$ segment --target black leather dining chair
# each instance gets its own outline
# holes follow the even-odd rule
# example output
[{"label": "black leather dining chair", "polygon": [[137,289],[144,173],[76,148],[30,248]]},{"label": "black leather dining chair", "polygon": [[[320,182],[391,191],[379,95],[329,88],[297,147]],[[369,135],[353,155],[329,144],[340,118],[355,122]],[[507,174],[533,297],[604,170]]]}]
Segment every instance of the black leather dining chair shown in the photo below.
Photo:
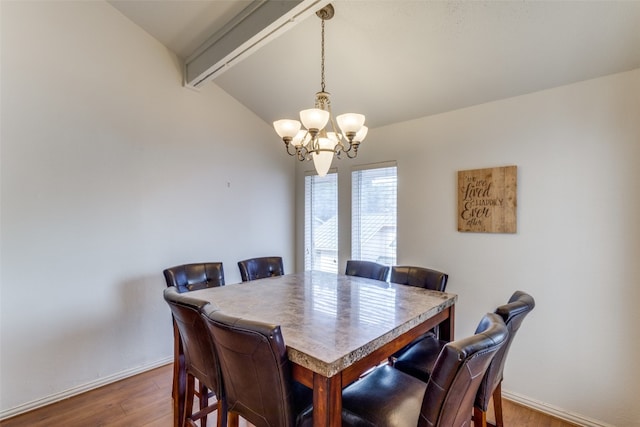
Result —
[{"label": "black leather dining chair", "polygon": [[383,281],[387,281],[389,274],[390,267],[370,261],[354,260],[348,260],[346,264],[345,274],[348,275],[373,279]]},{"label": "black leather dining chair", "polygon": [[212,287],[224,286],[225,282],[223,266],[223,262],[207,262],[203,263],[195,263],[180,265],[162,270],[167,286],[175,286],[180,293]]},{"label": "black leather dining chair", "polygon": [[535,299],[530,295],[521,291],[516,291],[509,300],[507,304],[498,307],[495,312],[503,318],[509,331],[509,337],[506,343],[503,347],[496,355],[487,372],[482,381],[474,403],[474,426],[487,427],[487,420],[486,416],[490,399],[493,397],[493,403],[497,427],[503,427],[502,400],[501,386],[503,379],[503,373],[507,355],[514,338],[524,319],[535,308]]},{"label": "black leather dining chair", "polygon": [[[171,286],[164,289],[164,298],[170,308],[179,333],[184,353],[184,374],[179,377],[178,385],[180,402],[177,406],[179,411],[178,425],[183,426],[201,419],[201,425],[206,426],[206,415],[217,409],[217,427],[227,427],[227,413],[226,402],[218,358],[216,354],[212,337],[209,333],[207,325],[200,312],[208,303],[192,297],[187,293],[179,293],[176,287]],[[217,401],[209,406],[207,393],[200,397],[200,410],[193,414],[193,400],[195,392],[195,378],[201,386],[215,394]]]},{"label": "black leather dining chair", "polygon": [[[423,267],[409,266],[391,266],[390,281],[392,283],[418,287],[443,292],[445,291],[448,281],[448,274],[443,272]],[[392,363],[398,356],[401,353],[415,343],[428,335],[423,335],[415,340],[403,349],[390,357],[389,361]],[[439,326],[436,325],[428,334],[434,334],[437,338],[439,335]]]},{"label": "black leather dining chair", "polygon": [[411,266],[391,266],[390,282],[444,292],[446,288],[448,280],[448,274],[435,270],[427,268]]},{"label": "black leather dining chair", "polygon": [[[491,397],[493,397],[495,415],[497,426],[503,426],[501,388],[504,367],[507,355],[514,338],[524,319],[535,306],[535,301],[529,294],[517,290],[511,297],[507,304],[499,306],[494,312],[504,320],[509,332],[509,336],[504,346],[498,351],[481,383],[475,399],[473,411],[474,425],[486,427],[487,423],[486,414]],[[394,367],[423,381],[427,382],[432,374],[439,352],[447,343],[438,339],[433,335],[429,335],[409,348],[397,357],[394,363]]]},{"label": "black leather dining chair", "polygon": [[[164,275],[167,287],[175,287],[178,293],[182,293],[201,289],[221,286],[225,285],[224,271],[222,262],[205,262],[201,263],[192,263],[174,266],[163,270]],[[174,342],[174,370],[173,374],[174,378],[173,384],[180,384],[180,378],[186,376],[185,367],[185,358],[181,338],[174,320],[173,324]],[[202,383],[198,382],[198,386],[194,389],[193,394],[198,397],[201,409],[207,407],[208,397],[210,393]],[[175,401],[181,404],[185,401],[186,397],[184,396],[185,390],[177,390],[173,389],[172,391]],[[206,414],[203,419],[203,424],[206,424]],[[178,412],[182,413],[184,409],[179,409]]]},{"label": "black leather dining chair", "polygon": [[242,282],[245,282],[270,277],[284,275],[283,261],[282,257],[272,256],[270,257],[263,257],[253,258],[241,261],[238,262]]},{"label": "black leather dining chair", "polygon": [[212,307],[203,309],[202,315],[208,326],[208,330],[213,339],[220,362],[230,418],[238,414],[256,427],[291,427],[311,424],[310,412],[313,398],[313,391],[293,380],[285,343],[279,326],[230,316]]},{"label": "black leather dining chair", "polygon": [[493,313],[488,313],[481,321],[475,335],[449,343],[442,348],[436,360],[429,383],[422,381],[388,365],[377,368],[373,372],[344,389],[342,393],[342,426],[408,427],[406,426],[431,427],[469,426],[473,402],[481,381],[492,359],[508,339],[508,330],[501,317]]}]

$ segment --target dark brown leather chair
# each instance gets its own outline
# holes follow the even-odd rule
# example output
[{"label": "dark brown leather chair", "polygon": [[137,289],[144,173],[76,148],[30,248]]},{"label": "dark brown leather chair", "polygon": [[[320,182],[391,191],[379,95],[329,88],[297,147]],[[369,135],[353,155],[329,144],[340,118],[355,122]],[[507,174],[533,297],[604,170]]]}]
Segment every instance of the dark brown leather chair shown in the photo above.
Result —
[{"label": "dark brown leather chair", "polygon": [[362,277],[383,281],[387,281],[389,274],[390,267],[370,261],[352,260],[348,260],[346,264],[345,274],[348,275]]},{"label": "dark brown leather chair", "polygon": [[533,297],[526,293],[521,291],[516,291],[509,300],[507,304],[498,307],[495,312],[503,318],[509,331],[509,337],[505,345],[499,351],[495,357],[482,381],[474,403],[474,425],[477,426],[487,427],[487,422],[486,415],[490,399],[493,395],[493,404],[495,413],[496,425],[499,427],[503,426],[501,385],[503,378],[503,371],[508,352],[515,336],[525,317],[532,311],[535,306],[535,301]]},{"label": "dark brown leather chair", "polygon": [[[504,346],[498,351],[480,385],[474,404],[474,426],[487,426],[486,415],[490,398],[494,397],[494,407],[497,426],[503,426],[502,413],[501,386],[506,358],[513,339],[527,314],[535,307],[535,300],[529,295],[520,291],[516,291],[509,300],[507,304],[498,307],[495,312],[502,317],[509,331],[509,337]],[[438,340],[435,336],[431,335],[412,346],[395,360],[394,367],[427,383],[433,369],[438,355],[447,342]]]},{"label": "dark brown leather chair", "polygon": [[175,286],[180,293],[207,288],[221,286],[225,285],[223,266],[222,262],[209,262],[207,263],[197,263],[181,265],[165,269],[163,272],[167,286]]},{"label": "dark brown leather chair", "polygon": [[444,427],[469,425],[474,399],[483,377],[493,357],[505,343],[508,337],[508,331],[501,317],[493,313],[489,313],[482,319],[475,335],[449,343],[442,349],[435,363],[430,381],[426,383],[388,365],[376,369],[368,375],[344,389],[342,395],[343,410],[342,415],[343,426],[354,426],[401,427],[412,426],[425,427],[437,426]]},{"label": "dark brown leather chair", "polygon": [[[163,274],[168,288],[172,286],[176,287],[178,292],[182,293],[207,288],[216,287],[225,285],[223,266],[222,262],[207,262],[205,263],[195,263],[180,265],[163,270]],[[174,364],[174,384],[178,382],[180,377],[186,375],[184,364],[184,354],[180,337],[176,324],[174,323],[174,359],[178,362]],[[203,384],[199,383],[194,392],[199,400],[201,409],[207,406],[209,392]],[[185,395],[175,394],[179,392],[184,393],[184,390],[172,390],[172,395],[175,402],[181,403],[185,401]],[[202,421],[206,426],[206,416],[204,416]],[[182,413],[183,409],[179,409],[176,413]]]},{"label": "dark brown leather chair", "polygon": [[443,292],[445,291],[448,279],[448,275],[439,271],[421,267],[407,266],[393,266],[391,269],[390,282],[400,284],[424,288]]},{"label": "dark brown leather chair", "polygon": [[[446,288],[448,280],[448,274],[435,270],[427,268],[411,266],[391,266],[390,282],[405,285],[424,288],[437,291],[444,292]],[[431,332],[439,337],[439,327],[435,326]],[[397,357],[396,353],[390,360],[391,361]],[[415,342],[424,337],[420,337]]]},{"label": "dark brown leather chair", "polygon": [[310,421],[310,417],[303,417],[304,413],[309,413],[313,398],[313,391],[292,380],[290,361],[288,360],[286,346],[279,326],[228,316],[210,306],[204,310],[202,315],[205,319],[219,355],[229,412],[241,416],[256,427],[291,427],[299,425],[303,419]]},{"label": "dark brown leather chair", "polygon": [[[177,425],[182,426],[201,420],[202,426],[206,425],[206,415],[217,409],[218,418],[217,423],[218,427],[227,427],[227,411],[221,373],[212,338],[208,330],[207,324],[200,314],[200,310],[209,303],[191,297],[186,293],[180,294],[175,286],[165,288],[164,299],[170,306],[175,323],[179,332],[184,354],[184,375],[180,375],[178,385],[180,403],[174,406],[180,413]],[[216,403],[209,405],[207,392],[201,398],[200,410],[195,413],[192,412],[195,387],[194,379],[197,379],[200,385],[213,392],[217,398]]]},{"label": "dark brown leather chair", "polygon": [[242,281],[245,282],[269,277],[285,275],[284,274],[283,262],[282,257],[262,257],[249,259],[237,262],[240,272]]}]

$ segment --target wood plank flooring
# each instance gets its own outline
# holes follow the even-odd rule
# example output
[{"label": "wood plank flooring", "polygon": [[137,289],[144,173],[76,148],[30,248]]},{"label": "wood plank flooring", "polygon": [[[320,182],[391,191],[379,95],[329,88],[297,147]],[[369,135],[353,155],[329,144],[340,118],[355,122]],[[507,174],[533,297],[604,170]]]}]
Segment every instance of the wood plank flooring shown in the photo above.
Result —
[{"label": "wood plank flooring", "polygon": [[[56,426],[75,427],[107,426],[124,427],[172,427],[172,402],[171,397],[172,365],[167,365],[53,404],[0,422],[0,426],[7,427],[29,426],[34,427],[52,427]],[[574,425],[505,400],[503,406],[505,426],[530,427],[574,427]],[[216,417],[214,412],[208,418],[207,426],[215,427]],[[240,419],[240,427],[251,427],[253,426]],[[490,409],[488,417],[493,422],[493,413]]]}]

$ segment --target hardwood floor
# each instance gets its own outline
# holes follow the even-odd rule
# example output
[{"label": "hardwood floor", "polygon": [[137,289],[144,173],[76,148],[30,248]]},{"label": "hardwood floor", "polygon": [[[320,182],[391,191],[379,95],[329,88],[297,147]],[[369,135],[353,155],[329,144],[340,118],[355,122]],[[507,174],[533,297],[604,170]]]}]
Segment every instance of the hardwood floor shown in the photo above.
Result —
[{"label": "hardwood floor", "polygon": [[[67,427],[111,426],[134,427],[171,427],[173,418],[171,397],[172,365],[167,365],[97,389],[0,422],[1,427],[15,427],[19,426],[42,427],[62,426]],[[503,404],[505,426],[530,427],[573,427],[574,425],[527,408],[505,400]],[[216,417],[214,412],[208,418],[207,426],[215,427]],[[251,425],[240,419],[240,427],[251,427]],[[493,413],[490,409],[488,418],[493,421]]]}]

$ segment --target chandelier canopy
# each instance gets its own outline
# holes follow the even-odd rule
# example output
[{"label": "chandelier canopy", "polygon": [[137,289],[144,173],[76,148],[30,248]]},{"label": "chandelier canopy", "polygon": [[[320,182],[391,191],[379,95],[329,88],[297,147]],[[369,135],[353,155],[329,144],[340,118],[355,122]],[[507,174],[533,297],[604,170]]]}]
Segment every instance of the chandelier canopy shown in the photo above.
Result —
[{"label": "chandelier canopy", "polygon": [[[335,120],[331,111],[330,95],[325,89],[325,20],[331,19],[334,15],[334,7],[329,4],[315,13],[321,20],[321,90],[315,94],[315,107],[300,111],[300,121],[287,119],[278,120],[273,123],[275,130],[285,144],[287,153],[301,161],[313,159],[315,168],[319,176],[325,176],[329,169],[334,155],[339,158],[344,153],[349,159],[357,156],[359,146],[366,136],[368,129],[364,124],[365,118],[364,114],[348,113],[339,115]],[[336,121],[341,131],[339,133]]]}]

